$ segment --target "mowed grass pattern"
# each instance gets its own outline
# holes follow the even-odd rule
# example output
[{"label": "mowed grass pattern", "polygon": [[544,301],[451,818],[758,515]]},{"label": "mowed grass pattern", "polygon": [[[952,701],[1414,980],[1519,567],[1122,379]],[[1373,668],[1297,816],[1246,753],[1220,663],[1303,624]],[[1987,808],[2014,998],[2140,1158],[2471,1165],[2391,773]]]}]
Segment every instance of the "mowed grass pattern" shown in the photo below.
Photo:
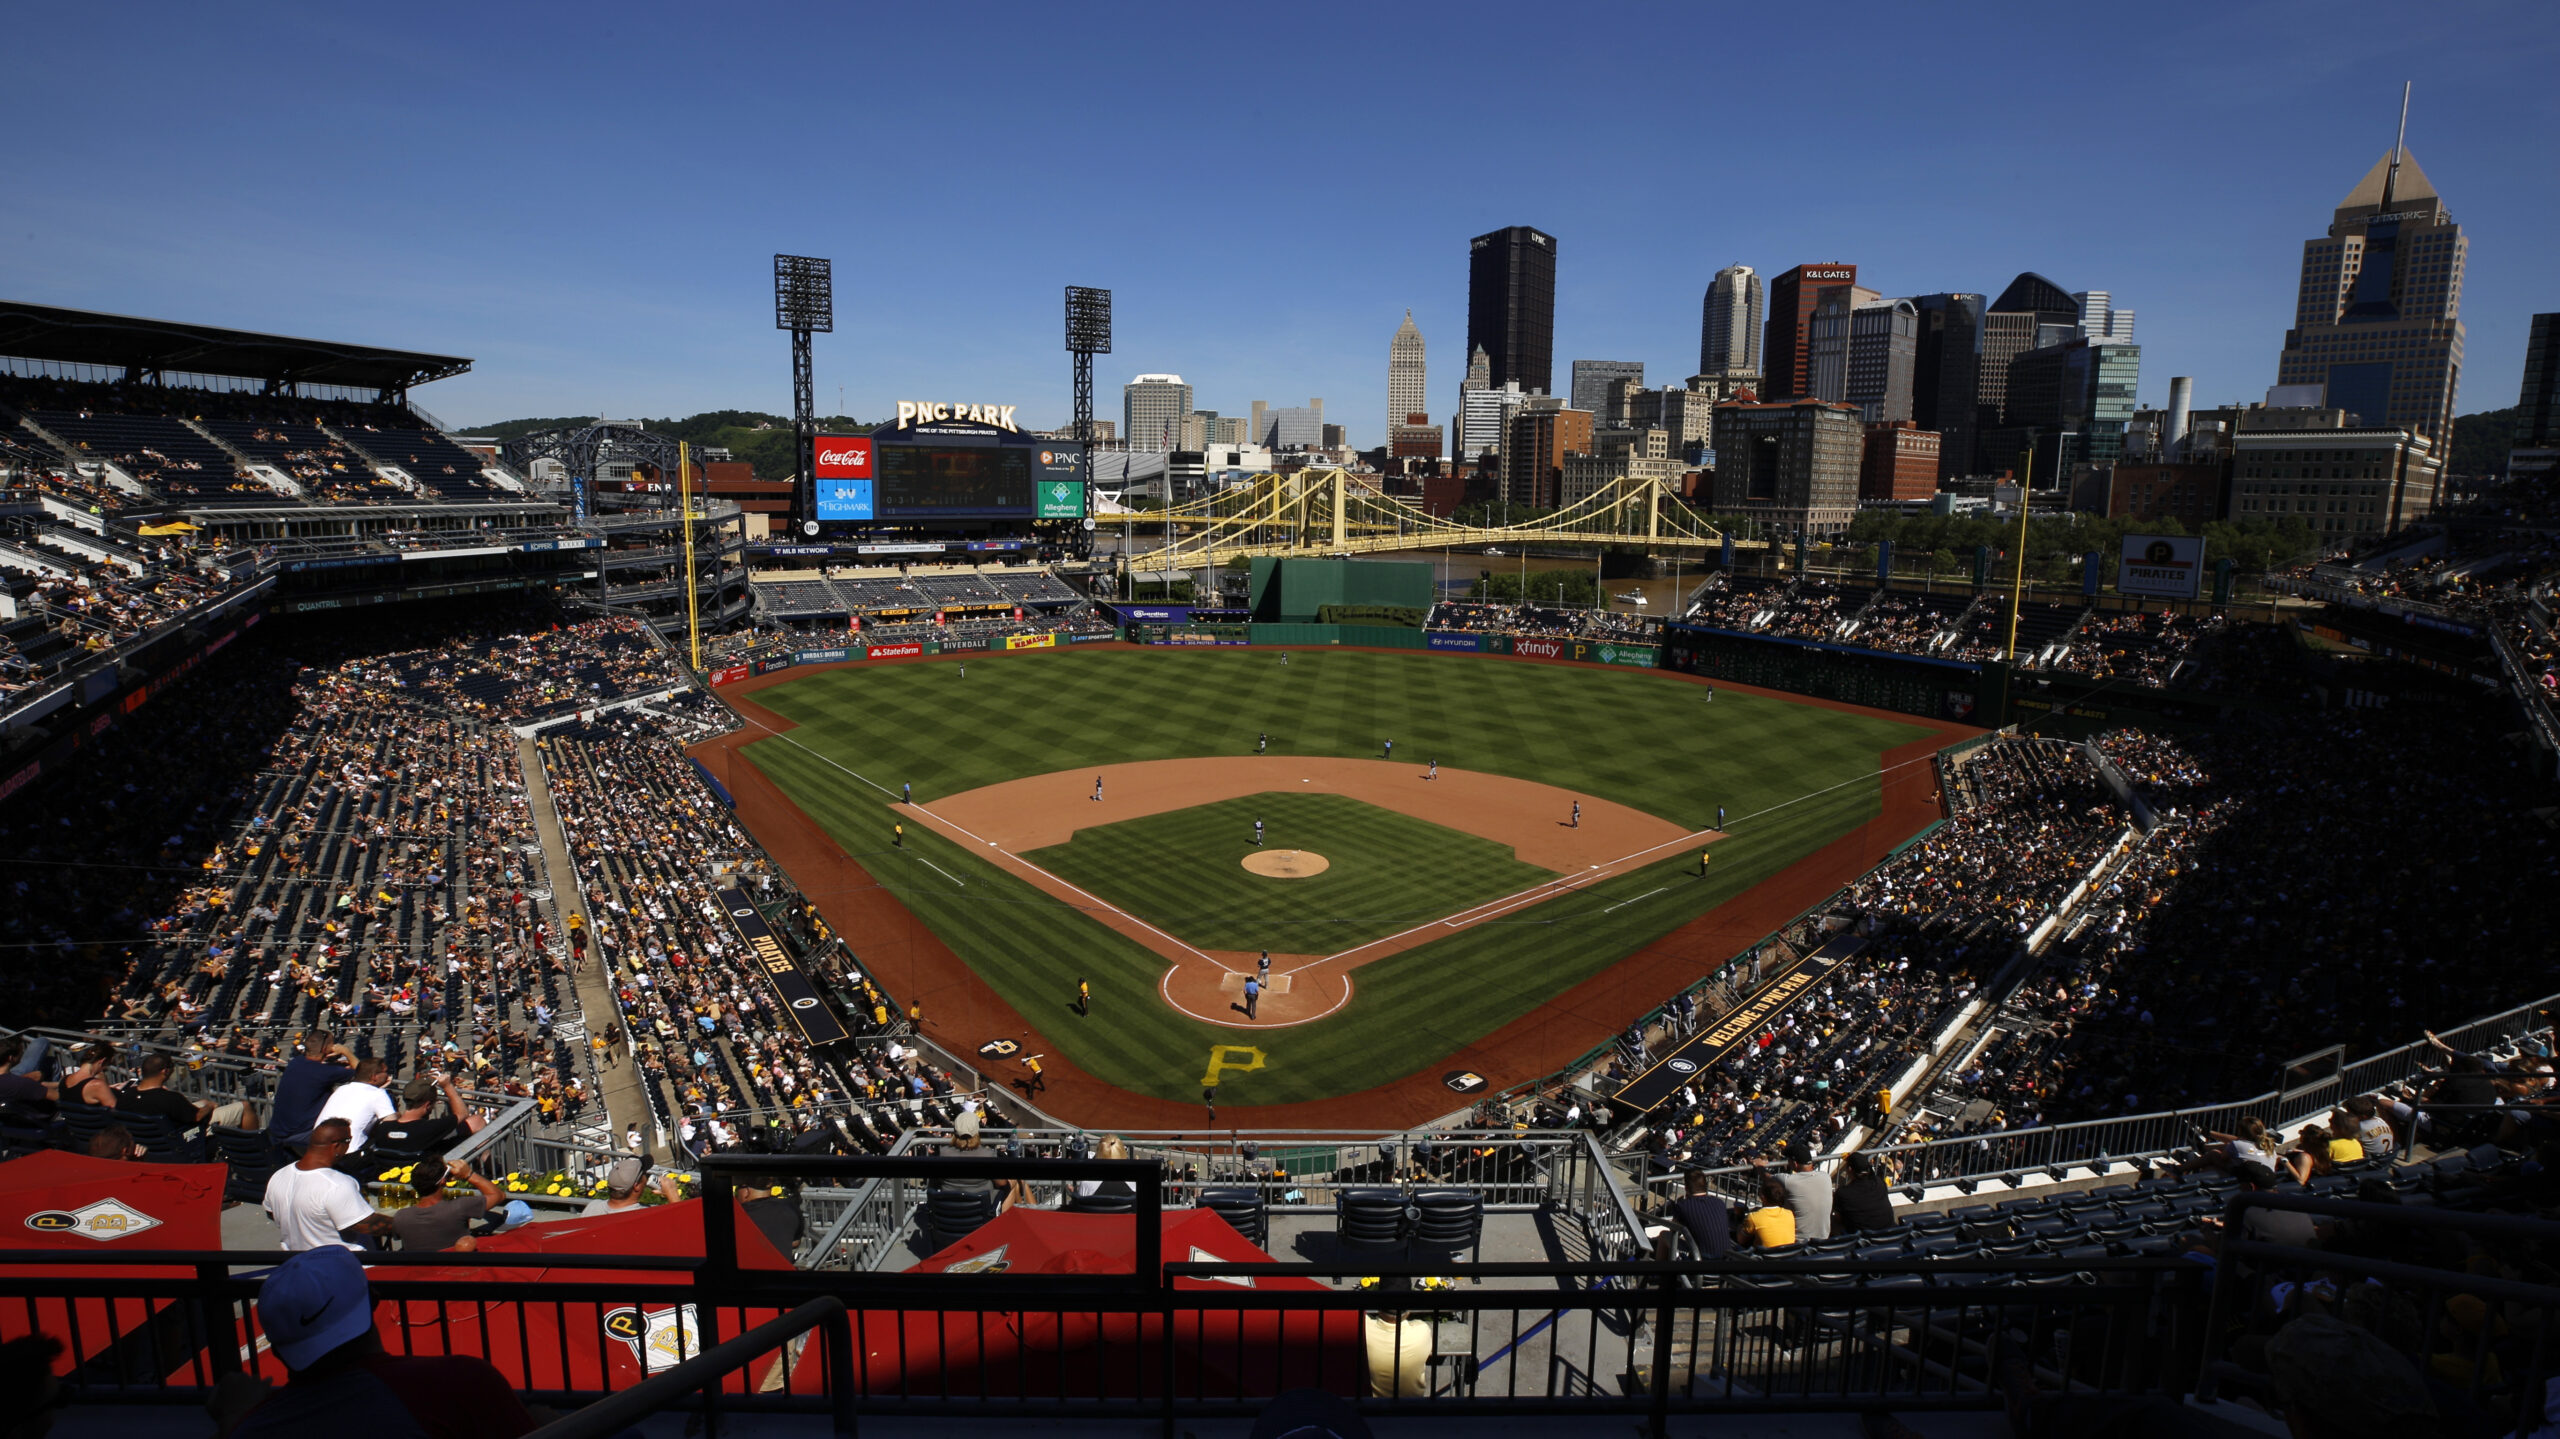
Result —
[{"label": "mowed grass pattern", "polygon": [[[1517,859],[1510,847],[1339,795],[1273,792],[1079,830],[1069,843],[1028,852],[1024,858],[1197,948],[1330,955],[1543,883],[1555,873]],[[1264,821],[1266,850],[1299,849],[1322,854],[1330,866],[1322,873],[1299,879],[1267,878],[1244,870],[1257,817]]]},{"label": "mowed grass pattern", "polygon": [[[1355,1092],[1422,1069],[1746,889],[1876,813],[1879,754],[1927,734],[1919,725],[1726,690],[1707,704],[1700,686],[1665,674],[1541,665],[1491,657],[1296,650],[1285,667],[1271,651],[1153,649],[989,655],[960,678],[953,662],[845,667],[767,689],[755,698],[801,727],[747,747],[748,757],[1082,1069],[1133,1092],[1195,1102],[1210,1047],[1242,1036],[1173,1011],[1156,994],[1165,962],[1087,915],[913,825],[905,852],[890,848],[888,805],[907,781],[921,802],[1006,779],[1105,762],[1251,752],[1257,731],[1271,732],[1272,752],[1370,757],[1391,737],[1401,757],[1518,776],[1615,800],[1688,826],[1706,827],[1723,804],[1731,832],[1704,881],[1687,854],[1360,969],[1354,1001],[1333,1019],[1252,1038],[1267,1052],[1266,1068],[1223,1077],[1221,1103],[1281,1103]],[[1095,1012],[1081,1019],[1067,1007],[1077,978],[1094,983]]]}]

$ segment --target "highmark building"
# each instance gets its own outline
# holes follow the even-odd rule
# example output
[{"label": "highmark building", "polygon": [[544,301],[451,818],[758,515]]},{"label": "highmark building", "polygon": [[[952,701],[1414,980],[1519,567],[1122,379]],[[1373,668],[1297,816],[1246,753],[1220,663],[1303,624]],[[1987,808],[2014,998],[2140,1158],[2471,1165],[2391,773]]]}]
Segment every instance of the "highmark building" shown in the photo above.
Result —
[{"label": "highmark building", "polygon": [[2279,386],[2319,386],[2325,407],[2347,411],[2352,424],[2403,427],[2428,439],[2440,455],[2448,448],[2465,335],[2458,313],[2468,243],[2412,155],[2398,146],[2377,163],[2337,207],[2326,237],[2305,242],[2295,326],[2288,331],[2279,366]]}]

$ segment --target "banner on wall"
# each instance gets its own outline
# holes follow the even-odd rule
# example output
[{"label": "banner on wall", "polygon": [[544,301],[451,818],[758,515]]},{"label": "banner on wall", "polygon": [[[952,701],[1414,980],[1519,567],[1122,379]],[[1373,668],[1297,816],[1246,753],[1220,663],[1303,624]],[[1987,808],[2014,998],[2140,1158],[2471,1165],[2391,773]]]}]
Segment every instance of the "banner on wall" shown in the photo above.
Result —
[{"label": "banner on wall", "polygon": [[1587,662],[1630,667],[1653,668],[1657,663],[1657,646],[1626,643],[1582,641],[1575,644],[1573,658]]},{"label": "banner on wall", "polygon": [[1033,635],[1015,635],[1005,637],[1005,647],[1008,651],[1053,648],[1055,644],[1055,636],[1052,632]]},{"label": "banner on wall", "polygon": [[1117,630],[1109,632],[1073,633],[1063,636],[1063,642],[1069,645],[1111,641],[1121,638]]},{"label": "banner on wall", "polygon": [[741,681],[752,676],[753,671],[751,665],[735,665],[711,671],[709,675],[709,682],[712,686],[717,687]]},{"label": "banner on wall", "polygon": [[2204,540],[2200,537],[2128,535],[2123,537],[2117,581],[2118,592],[2123,595],[2161,598],[2196,599],[2203,571]]},{"label": "banner on wall", "polygon": [[1476,633],[1435,631],[1426,633],[1426,647],[1433,650],[1472,653],[1483,652],[1483,637]]},{"label": "banner on wall", "polygon": [[869,646],[864,657],[871,659],[882,659],[920,656],[926,652],[925,646],[917,641]]},{"label": "banner on wall", "polygon": [[834,648],[798,651],[792,657],[795,662],[803,665],[842,662],[853,658],[854,652],[849,648]]},{"label": "banner on wall", "polygon": [[810,1044],[823,1044],[847,1038],[847,1031],[790,949],[782,943],[743,892],[733,887],[720,890],[720,903],[753,955],[755,967],[765,974],[788,1013]]},{"label": "banner on wall", "polygon": [[1517,656],[1547,659],[1563,659],[1572,658],[1573,642],[1542,637],[1526,638],[1514,637],[1511,652]]}]

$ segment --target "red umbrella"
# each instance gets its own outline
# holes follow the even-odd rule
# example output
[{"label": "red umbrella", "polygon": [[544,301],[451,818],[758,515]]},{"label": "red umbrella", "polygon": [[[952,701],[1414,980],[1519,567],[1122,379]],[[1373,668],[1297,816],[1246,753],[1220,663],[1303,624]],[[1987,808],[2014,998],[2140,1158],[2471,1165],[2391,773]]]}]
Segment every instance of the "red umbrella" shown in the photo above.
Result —
[{"label": "red umbrella", "polygon": [[[856,1360],[865,1393],[971,1393],[1031,1397],[1125,1397],[1162,1395],[1162,1320],[1152,1315],[1094,1313],[1066,1298],[1058,1310],[987,1313],[941,1309],[857,1313]],[[1360,1318],[1356,1312],[1192,1310],[1173,1313],[1175,1372],[1184,1391],[1215,1396],[1262,1396],[1297,1387],[1317,1387],[1356,1396],[1365,1382]],[[1015,1208],[910,1270],[964,1277],[997,1274],[1131,1274],[1137,1261],[1135,1217]],[[1162,1214],[1165,1262],[1269,1263],[1272,1259],[1210,1210],[1175,1210]],[[1255,1276],[1234,1280],[1177,1278],[1176,1289],[1322,1291],[1326,1286],[1299,1276]]]},{"label": "red umbrella", "polygon": [[[669,1270],[475,1266],[467,1254],[450,1266],[377,1268],[369,1273],[377,1296],[376,1323],[386,1349],[395,1354],[474,1354],[495,1363],[520,1389],[624,1388],[701,1350],[697,1307],[691,1304],[400,1300],[401,1284],[440,1281],[492,1285],[538,1281],[574,1284],[691,1285],[690,1272]],[[478,1241],[473,1254],[577,1254],[657,1259],[703,1255],[703,1222],[698,1200],[523,1227]],[[793,1267],[741,1210],[736,1220],[740,1267],[787,1270]],[[798,1344],[728,1380],[730,1391],[778,1388],[802,1350]],[[728,1338],[783,1311],[770,1307],[720,1310],[720,1335]]]},{"label": "red umbrella", "polygon": [[[103,1249],[219,1250],[225,1166],[124,1162],[47,1149],[0,1164],[0,1230],[10,1235],[5,1247],[95,1253]],[[40,1330],[63,1340],[67,1349],[55,1366],[60,1374],[105,1355],[134,1382],[188,1363],[185,1331],[174,1324],[154,1324],[152,1319],[170,1308],[169,1300],[37,1299],[0,1304],[0,1342]],[[14,1269],[12,1277],[192,1278],[191,1266],[39,1266]]]}]

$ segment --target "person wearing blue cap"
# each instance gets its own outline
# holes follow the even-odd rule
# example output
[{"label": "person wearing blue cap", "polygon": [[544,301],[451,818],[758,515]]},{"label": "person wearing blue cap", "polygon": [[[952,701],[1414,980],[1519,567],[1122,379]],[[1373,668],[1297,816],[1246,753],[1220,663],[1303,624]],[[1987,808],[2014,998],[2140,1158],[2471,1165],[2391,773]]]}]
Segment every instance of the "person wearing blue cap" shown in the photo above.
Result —
[{"label": "person wearing blue cap", "polygon": [[353,1251],[332,1244],[298,1253],[264,1277],[256,1304],[259,1324],[274,1354],[290,1372],[288,1384],[267,1390],[255,1379],[234,1375],[216,1395],[217,1422],[238,1414],[237,1422],[223,1429],[229,1439],[245,1439],[321,1432],[422,1434],[432,1439],[515,1439],[534,1430],[538,1422],[494,1365],[469,1356],[397,1357],[386,1353],[373,1323],[374,1303],[361,1262]]}]

